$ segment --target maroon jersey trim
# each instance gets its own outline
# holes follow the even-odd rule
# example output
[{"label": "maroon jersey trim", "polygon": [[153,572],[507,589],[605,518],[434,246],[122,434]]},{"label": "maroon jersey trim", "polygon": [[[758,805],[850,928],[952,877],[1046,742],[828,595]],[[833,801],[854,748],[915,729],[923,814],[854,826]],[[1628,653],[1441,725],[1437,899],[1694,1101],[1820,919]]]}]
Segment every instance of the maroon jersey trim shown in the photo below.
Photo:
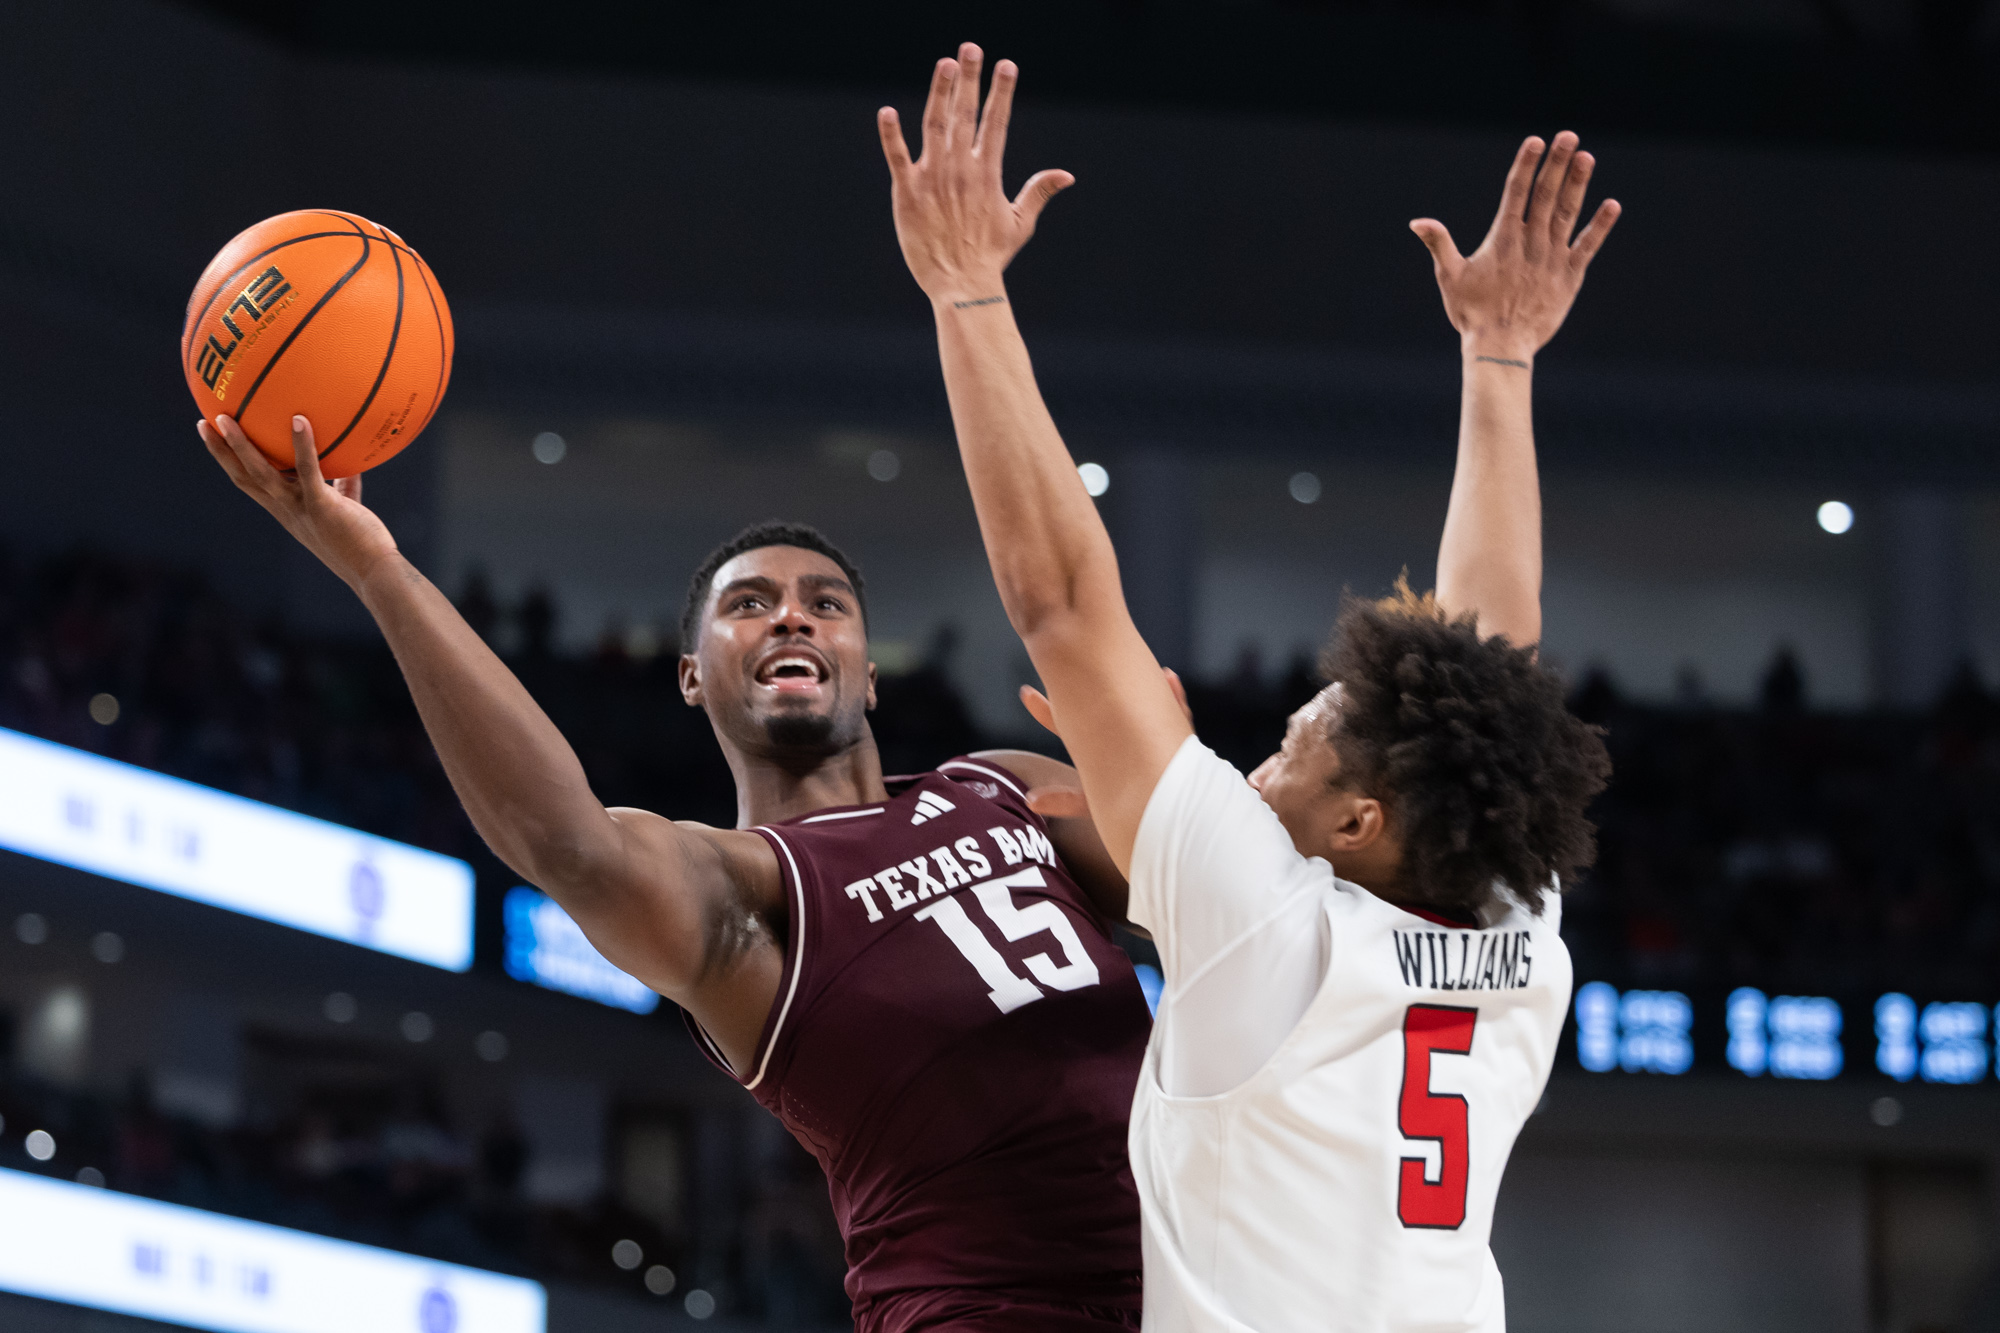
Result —
[{"label": "maroon jersey trim", "polygon": [[1027,793],[1004,771],[963,760],[952,760],[937,766],[939,771],[957,768],[968,769],[991,777],[1001,782],[1025,800]]},{"label": "maroon jersey trim", "polygon": [[873,807],[827,813],[805,817],[795,821],[802,825],[880,815],[886,813],[886,805]]},{"label": "maroon jersey trim", "polygon": [[788,959],[790,974],[784,999],[770,1030],[765,1037],[755,1076],[744,1085],[747,1090],[753,1090],[761,1083],[796,993],[803,968],[805,902],[802,877],[794,855],[788,844],[774,829],[764,825],[757,830],[771,838],[782,849],[790,869],[795,898],[795,913],[789,935]]},{"label": "maroon jersey trim", "polygon": [[747,1082],[708,1032],[693,1015],[684,1013],[688,1025],[711,1060],[748,1090],[754,1090],[761,1082],[766,1072],[779,1035],[796,994],[801,973],[804,943],[801,937],[805,906],[802,876],[791,848],[775,830],[767,826],[759,826],[750,831],[764,835],[781,850],[788,865],[795,898],[795,908],[786,951],[785,963],[789,974],[782,1002],[761,1037],[758,1050],[753,1056],[757,1061],[756,1072]]},{"label": "maroon jersey trim", "polygon": [[733,1079],[740,1082],[740,1078],[724,1054],[703,1026],[691,1015],[683,1011],[684,1020],[703,1051],[711,1061]]}]

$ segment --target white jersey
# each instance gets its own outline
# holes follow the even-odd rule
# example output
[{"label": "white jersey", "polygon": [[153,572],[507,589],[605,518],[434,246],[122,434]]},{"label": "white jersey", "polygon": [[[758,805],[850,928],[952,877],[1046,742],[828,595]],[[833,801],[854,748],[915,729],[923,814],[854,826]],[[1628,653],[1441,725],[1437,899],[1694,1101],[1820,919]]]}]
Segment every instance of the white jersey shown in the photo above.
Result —
[{"label": "white jersey", "polygon": [[[1539,918],[1519,908],[1477,930],[1405,912],[1334,876],[1326,860],[1300,856],[1280,822],[1236,769],[1190,737],[1152,793],[1133,852],[1130,915],[1159,945],[1166,983],[1135,1097],[1129,1148],[1142,1206],[1146,1329],[1153,1333],[1373,1333],[1504,1329],[1503,1285],[1487,1244],[1502,1173],[1518,1132],[1539,1101],[1552,1064],[1573,980],[1554,893]],[[1270,1037],[1268,1058],[1229,1090],[1210,1096],[1171,1096],[1161,1077],[1162,1055],[1188,1018],[1175,1007],[1216,966],[1272,932],[1321,932],[1325,964],[1318,986]]]}]

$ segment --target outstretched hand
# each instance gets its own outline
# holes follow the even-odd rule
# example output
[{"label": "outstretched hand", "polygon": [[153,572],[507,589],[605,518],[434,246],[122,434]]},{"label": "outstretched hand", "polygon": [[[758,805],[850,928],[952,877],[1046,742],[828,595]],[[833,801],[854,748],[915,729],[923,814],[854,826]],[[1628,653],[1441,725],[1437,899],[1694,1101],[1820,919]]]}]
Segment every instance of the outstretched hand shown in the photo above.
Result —
[{"label": "outstretched hand", "polygon": [[878,128],[891,175],[894,220],[902,252],[919,286],[934,299],[981,301],[999,296],[1003,270],[1032,234],[1046,201],[1075,180],[1066,170],[1044,170],[1031,177],[1012,201],[1003,193],[1002,162],[1018,69],[1004,59],[996,67],[983,118],[978,107],[982,54],[978,46],[966,42],[956,58],[941,59],[936,66],[923,118],[920,156],[912,162],[896,109],[884,106],[878,113]]},{"label": "outstretched hand", "polygon": [[[1070,787],[1043,786],[1032,788],[1027,794],[1027,801],[1031,809],[1046,818],[1072,818],[1089,817],[1090,810],[1082,790]],[[1046,696],[1034,686],[1024,684],[1019,689],[1019,697],[1024,706],[1040,725],[1060,739],[1061,734],[1056,724],[1052,705]],[[1162,673],[1170,690],[1192,729],[1194,721],[1183,683],[1176,672],[1170,668],[1162,668]]]},{"label": "outstretched hand", "polygon": [[1604,200],[1582,232],[1572,239],[1595,159],[1578,148],[1578,136],[1565,130],[1547,148],[1537,136],[1524,140],[1506,180],[1499,212],[1481,245],[1469,256],[1460,254],[1443,223],[1426,217],[1408,224],[1431,252],[1446,312],[1466,345],[1491,358],[1527,362],[1555,335],[1571,307],[1589,265],[1622,211],[1616,200]]},{"label": "outstretched hand", "polygon": [[295,469],[290,473],[278,470],[229,416],[218,416],[214,422],[200,421],[197,430],[210,453],[238,487],[253,498],[342,579],[357,589],[379,562],[397,551],[395,540],[381,520],[360,502],[362,478],[357,475],[329,482],[321,476],[312,428],[304,416],[294,416],[292,423]]}]

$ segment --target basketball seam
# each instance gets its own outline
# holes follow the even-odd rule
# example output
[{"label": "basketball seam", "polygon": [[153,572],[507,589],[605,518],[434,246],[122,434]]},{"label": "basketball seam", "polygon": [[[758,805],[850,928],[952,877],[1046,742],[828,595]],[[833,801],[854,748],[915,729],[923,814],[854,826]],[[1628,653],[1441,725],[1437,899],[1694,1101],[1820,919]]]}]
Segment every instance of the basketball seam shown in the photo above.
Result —
[{"label": "basketball seam", "polygon": [[299,212],[344,222],[349,230],[315,232],[277,242],[250,256],[215,284],[198,311],[191,295],[183,336],[185,371],[201,348],[188,345],[222,296],[226,295],[242,275],[276,252],[307,241],[358,236],[363,242],[362,255],[305,314],[262,368],[235,410],[240,421],[270,373],[320,311],[372,258],[371,242],[378,242],[388,249],[397,270],[398,290],[397,309],[389,343],[374,383],[354,419],[319,456],[323,461],[346,441],[377,398],[398,347],[407,311],[407,278],[399,259],[407,255],[424,286],[439,341],[439,363],[431,402],[423,419],[409,434],[404,445],[427,428],[436,415],[449,382],[450,342],[442,295],[421,256],[393,233],[375,223],[336,211],[315,209]]},{"label": "basketball seam", "polygon": [[[393,242],[384,242],[392,246],[392,261],[396,267],[398,294],[395,317],[388,346],[373,385],[354,417],[332,444],[318,454],[319,459],[324,460],[346,440],[368,411],[378,393],[392,362],[399,339],[403,317],[405,282],[400,259],[394,253]],[[379,233],[383,230],[379,224],[373,224]]]},{"label": "basketball seam", "polygon": [[258,373],[257,377],[236,408],[235,416],[239,424],[263,382],[314,318],[346,284],[370,260],[369,237],[360,235],[364,248],[360,258],[314,305],[301,319]]},{"label": "basketball seam", "polygon": [[[199,350],[186,345],[196,327],[207,315],[220,295],[229,290],[235,280],[260,260],[281,249],[311,240],[360,236],[367,240],[366,233],[355,231],[349,232],[327,231],[292,238],[271,246],[248,259],[219,284],[198,315],[192,315],[185,326],[183,333],[184,355]],[[384,241],[379,242],[420,261],[415,251],[406,245]]]},{"label": "basketball seam", "polygon": [[292,238],[269,247],[245,261],[218,284],[199,314],[192,314],[183,332],[184,344],[207,314],[221,295],[233,287],[235,280],[264,258],[284,248],[315,239],[350,237],[356,234],[351,232],[320,232]]},{"label": "basketball seam", "polygon": [[446,344],[442,315],[438,309],[438,294],[432,291],[431,275],[422,260],[413,256],[418,274],[431,306],[439,338],[439,368],[432,402],[423,421],[412,434],[412,438],[427,428],[436,413],[444,395],[451,357]]},{"label": "basketball seam", "polygon": [[288,239],[269,247],[248,259],[218,284],[199,316],[194,315],[192,295],[190,299],[190,318],[183,331],[184,354],[186,341],[217,299],[233,285],[234,281],[258,261],[280,249],[309,240],[357,234],[363,234],[352,218],[322,210],[309,210],[313,215],[334,217],[346,222],[354,230],[347,232],[321,232]]}]

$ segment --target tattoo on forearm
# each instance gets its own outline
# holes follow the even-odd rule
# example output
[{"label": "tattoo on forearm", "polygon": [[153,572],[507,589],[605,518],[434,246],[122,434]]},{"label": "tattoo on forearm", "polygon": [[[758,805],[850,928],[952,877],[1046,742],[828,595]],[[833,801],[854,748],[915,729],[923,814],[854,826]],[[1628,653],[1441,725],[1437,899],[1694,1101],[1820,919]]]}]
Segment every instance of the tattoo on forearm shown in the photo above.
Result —
[{"label": "tattoo on forearm", "polygon": [[1529,362],[1522,360],[1502,358],[1484,355],[1476,355],[1474,359],[1477,362],[1486,362],[1506,366],[1525,369],[1531,368]]},{"label": "tattoo on forearm", "polygon": [[999,295],[982,298],[953,302],[954,308],[962,309],[1005,303],[1006,297]]}]

